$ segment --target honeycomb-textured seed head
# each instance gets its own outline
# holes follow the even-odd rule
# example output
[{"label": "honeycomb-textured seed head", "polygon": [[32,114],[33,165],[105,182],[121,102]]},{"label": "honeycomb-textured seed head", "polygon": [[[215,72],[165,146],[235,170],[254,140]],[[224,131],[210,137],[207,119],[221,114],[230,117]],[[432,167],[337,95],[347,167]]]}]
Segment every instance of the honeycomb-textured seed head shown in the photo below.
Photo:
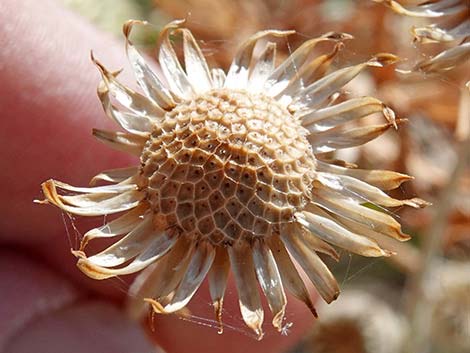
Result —
[{"label": "honeycomb-textured seed head", "polygon": [[310,189],[315,173],[315,158],[305,137],[306,132],[297,120],[283,107],[271,98],[261,95],[248,94],[243,91],[218,89],[208,92],[190,101],[182,102],[166,115],[164,120],[155,127],[145,147],[141,160],[142,183],[147,191],[147,197],[155,213],[164,219],[168,227],[177,226],[185,233],[210,240],[213,244],[230,244],[239,239],[249,240],[254,237],[265,237],[277,232],[279,224],[292,221],[293,216],[310,198]]}]

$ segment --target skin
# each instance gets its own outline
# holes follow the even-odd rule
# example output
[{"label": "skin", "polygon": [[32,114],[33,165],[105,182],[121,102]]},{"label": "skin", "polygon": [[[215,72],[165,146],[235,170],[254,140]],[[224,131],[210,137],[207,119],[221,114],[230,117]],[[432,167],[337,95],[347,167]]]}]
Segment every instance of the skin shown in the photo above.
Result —
[{"label": "skin", "polygon": [[[292,345],[314,320],[301,302],[289,298],[287,319],[295,324],[285,337],[270,329],[271,316],[266,307],[265,316],[266,338],[258,343],[241,321],[234,284],[229,283],[226,301],[226,320],[236,329],[226,329],[224,335],[218,335],[216,328],[196,324],[171,316],[156,316],[151,333],[150,324],[133,322],[125,316],[123,308],[128,278],[97,281],[89,279],[78,270],[69,249],[76,244],[73,233],[67,237],[61,212],[57,208],[34,204],[32,199],[41,199],[40,183],[52,177],[74,185],[85,185],[90,178],[102,170],[133,165],[137,161],[101,145],[91,135],[92,127],[116,129],[106,117],[95,94],[100,75],[89,59],[90,48],[111,70],[124,67],[123,82],[132,82],[125,54],[123,40],[118,41],[99,31],[82,19],[62,8],[52,1],[1,0],[0,7],[0,110],[2,114],[0,172],[0,230],[0,280],[2,284],[2,299],[0,303],[0,352],[18,353],[36,351],[82,353],[105,352],[156,352],[156,343],[169,352],[207,351],[242,352],[279,352]],[[207,286],[203,286],[192,301],[190,308],[193,314],[213,319]],[[93,221],[78,218],[76,223],[82,233],[93,226]]]}]

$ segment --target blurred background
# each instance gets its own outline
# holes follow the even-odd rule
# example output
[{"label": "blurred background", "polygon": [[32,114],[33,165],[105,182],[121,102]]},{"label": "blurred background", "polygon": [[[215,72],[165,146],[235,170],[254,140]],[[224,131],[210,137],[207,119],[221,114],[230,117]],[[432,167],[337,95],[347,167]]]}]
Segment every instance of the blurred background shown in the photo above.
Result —
[{"label": "blurred background", "polygon": [[[389,245],[398,254],[387,260],[371,260],[343,253],[338,264],[325,259],[341,283],[342,293],[339,300],[326,308],[320,308],[321,317],[291,352],[352,353],[422,352],[445,353],[470,353],[470,196],[469,141],[470,119],[470,71],[468,43],[470,32],[470,2],[445,0],[440,3],[453,4],[449,13],[453,17],[449,20],[446,15],[429,18],[407,16],[391,8],[389,1],[314,0],[60,0],[68,7],[79,13],[104,30],[114,34],[122,41],[121,29],[123,22],[131,18],[147,20],[155,25],[154,30],[136,31],[133,39],[151,58],[159,28],[174,18],[185,18],[187,27],[192,30],[212,67],[227,68],[237,47],[247,36],[261,29],[294,29],[298,31],[279,50],[280,60],[306,39],[331,31],[347,32],[354,35],[335,60],[338,66],[357,63],[379,52],[391,52],[403,59],[396,67],[369,71],[360,75],[346,88],[354,95],[371,95],[379,98],[394,110],[399,118],[408,119],[408,123],[360,148],[344,151],[337,157],[365,168],[394,170],[416,177],[394,193],[397,198],[421,197],[434,205],[423,210],[399,209],[393,211],[407,233],[414,237],[410,242]],[[411,28],[431,25],[446,29],[460,25],[458,33],[449,40],[422,40],[415,38]],[[400,1],[405,6],[416,6],[424,1]],[[457,18],[451,11],[459,5]],[[426,8],[418,5],[417,12]]]}]

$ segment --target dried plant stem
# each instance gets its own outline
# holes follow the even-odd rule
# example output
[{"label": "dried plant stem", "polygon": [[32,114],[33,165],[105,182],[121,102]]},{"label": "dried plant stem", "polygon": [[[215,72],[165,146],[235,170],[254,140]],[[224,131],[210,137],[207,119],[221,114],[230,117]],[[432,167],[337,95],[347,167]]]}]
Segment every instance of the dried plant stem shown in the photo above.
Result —
[{"label": "dried plant stem", "polygon": [[[432,283],[435,279],[431,278],[433,269],[437,264],[441,252],[442,244],[442,238],[452,206],[453,200],[456,195],[460,178],[464,173],[470,156],[470,139],[468,135],[460,141],[459,146],[457,163],[449,179],[449,182],[443,190],[435,208],[435,214],[428,230],[423,249],[421,266],[419,270],[412,276],[411,281],[408,305],[410,316],[410,328],[409,337],[404,352],[409,353],[424,353],[430,351],[430,337],[432,309],[430,302],[429,289]],[[462,110],[459,115],[465,115],[468,113]],[[464,95],[462,98],[467,99]]]}]

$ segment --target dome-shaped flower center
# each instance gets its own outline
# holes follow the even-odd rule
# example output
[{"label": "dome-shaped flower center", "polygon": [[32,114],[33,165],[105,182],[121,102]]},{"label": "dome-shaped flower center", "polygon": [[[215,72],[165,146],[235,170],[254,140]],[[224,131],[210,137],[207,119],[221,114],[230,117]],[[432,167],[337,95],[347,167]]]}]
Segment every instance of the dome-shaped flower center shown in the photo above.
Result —
[{"label": "dome-shaped flower center", "polygon": [[241,237],[248,239],[277,233],[277,228],[281,223],[291,221],[294,213],[301,208],[308,198],[315,171],[315,159],[300,123],[281,105],[271,98],[240,91],[221,89],[208,92],[191,101],[182,102],[166,115],[164,121],[154,128],[141,157],[142,166],[141,173],[149,202],[159,221],[167,227],[178,226],[184,233],[207,239],[216,244],[224,243],[229,244]]}]

